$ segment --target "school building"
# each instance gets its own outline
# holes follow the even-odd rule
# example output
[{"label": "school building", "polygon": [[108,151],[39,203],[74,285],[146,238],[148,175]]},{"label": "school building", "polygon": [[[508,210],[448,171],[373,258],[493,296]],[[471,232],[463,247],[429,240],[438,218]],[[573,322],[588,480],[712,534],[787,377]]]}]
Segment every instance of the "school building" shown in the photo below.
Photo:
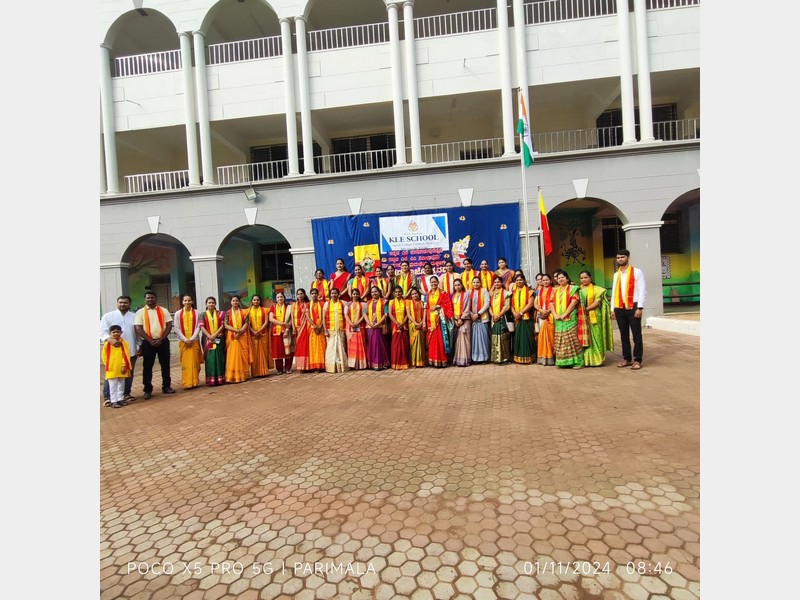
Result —
[{"label": "school building", "polygon": [[[599,285],[610,287],[616,249],[625,246],[647,279],[646,317],[663,314],[665,305],[700,303],[700,0],[158,0],[101,0],[100,78],[101,86],[100,253],[101,311],[114,309],[117,295],[128,293],[139,306],[146,288],[157,290],[160,304],[177,310],[180,294],[191,293],[199,307],[212,295],[225,307],[231,294],[271,296],[276,289],[309,286],[315,266],[311,219],[338,215],[520,203],[520,226],[521,265],[549,271],[563,267],[573,276],[588,267]],[[526,102],[536,155],[532,167],[521,169],[518,90]],[[538,188],[542,191],[553,242],[552,254],[541,256],[538,225]]]}]

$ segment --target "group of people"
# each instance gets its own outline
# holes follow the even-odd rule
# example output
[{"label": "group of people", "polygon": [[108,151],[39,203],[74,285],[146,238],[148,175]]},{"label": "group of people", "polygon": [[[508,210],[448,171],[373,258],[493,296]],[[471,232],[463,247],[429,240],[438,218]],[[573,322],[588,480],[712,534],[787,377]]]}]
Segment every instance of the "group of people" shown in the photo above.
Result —
[{"label": "group of people", "polygon": [[[199,386],[201,365],[205,362],[205,384],[211,386],[268,376],[273,365],[279,375],[293,371],[340,373],[350,369],[397,370],[424,367],[468,366],[472,364],[535,364],[576,369],[604,364],[606,352],[613,350],[612,318],[619,322],[624,356],[618,367],[642,368],[641,317],[645,294],[644,275],[628,264],[630,253],[622,248],[618,254],[611,299],[606,289],[594,284],[589,270],[581,271],[579,285],[572,282],[565,270],[538,274],[530,285],[522,271],[509,269],[503,257],[494,271],[484,260],[476,271],[467,257],[462,272],[456,273],[452,261],[446,261],[443,273],[436,275],[428,262],[419,276],[412,274],[408,261],[401,261],[399,273],[390,265],[384,270],[377,265],[371,278],[358,263],[350,275],[342,259],[336,260],[336,270],[328,277],[318,268],[308,291],[298,288],[294,303],[287,303],[284,293],[278,292],[272,305],[266,308],[257,294],[245,308],[239,295],[230,298],[230,310],[218,311],[216,297],[206,298],[204,311],[196,310],[190,295],[182,296],[183,307],[173,315],[158,305],[155,292],[145,292],[145,306],[132,316],[129,296],[118,297],[118,309],[101,318],[102,357],[106,369],[105,404],[118,408],[133,400],[131,385],[137,354],[142,357],[144,399],[152,397],[152,371],[157,357],[161,368],[163,393],[173,393],[169,371],[169,334],[173,330],[179,341],[182,386],[186,389]],[[631,350],[630,331],[635,343]]]}]

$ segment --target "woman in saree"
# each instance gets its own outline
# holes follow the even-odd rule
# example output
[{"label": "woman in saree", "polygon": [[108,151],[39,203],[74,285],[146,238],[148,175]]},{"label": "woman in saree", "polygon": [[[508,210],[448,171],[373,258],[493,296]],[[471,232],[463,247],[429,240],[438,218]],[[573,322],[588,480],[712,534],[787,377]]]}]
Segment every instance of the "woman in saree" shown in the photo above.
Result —
[{"label": "woman in saree", "polygon": [[[495,273],[489,269],[489,265],[487,260],[482,260],[479,266],[478,276],[480,280],[482,288],[489,290],[492,288],[493,282],[496,277]],[[472,281],[465,283],[465,287],[469,290],[472,290]]]},{"label": "woman in saree", "polygon": [[230,301],[231,306],[225,316],[226,342],[226,370],[225,375],[227,383],[234,383],[246,381],[250,378],[250,368],[251,362],[249,336],[249,316],[248,311],[242,307],[239,295],[233,295]]},{"label": "woman in saree", "polygon": [[486,363],[490,357],[490,317],[489,313],[490,303],[490,291],[483,288],[480,278],[476,276],[473,280],[470,295],[470,305],[471,309],[470,318],[472,323],[471,358],[471,363]]},{"label": "woman in saree", "polygon": [[272,326],[271,340],[272,358],[278,374],[290,373],[292,365],[293,357],[291,350],[291,345],[286,342],[291,339],[291,307],[285,303],[285,296],[283,292],[277,292],[274,305],[269,308],[269,319]]},{"label": "woman in saree", "polygon": [[426,262],[423,267],[423,273],[418,276],[416,282],[416,286],[424,299],[430,291],[430,278],[434,275],[432,263]]},{"label": "woman in saree", "polygon": [[216,310],[216,298],[211,296],[206,299],[206,309],[200,316],[200,324],[202,335],[202,344],[204,353],[206,386],[212,386],[225,384],[225,362],[224,327],[225,313]]},{"label": "woman in saree", "polygon": [[[470,302],[470,296],[467,292],[461,280],[457,279],[454,283],[455,289],[451,297],[451,301],[453,308],[453,315],[454,325],[453,336],[455,341],[453,357],[452,361],[453,365],[463,367],[469,366],[471,359],[471,336],[472,322],[470,318],[471,311]],[[480,277],[476,275],[473,279]]]},{"label": "woman in saree", "polygon": [[311,296],[311,300],[307,307],[306,314],[306,319],[308,330],[309,340],[308,344],[309,350],[309,355],[307,368],[311,371],[322,372],[325,370],[325,357],[327,345],[323,308],[324,304],[319,300],[319,293],[315,288],[310,291]]},{"label": "woman in saree", "polygon": [[393,285],[389,277],[384,275],[382,267],[379,265],[374,265],[374,275],[370,280],[370,286],[377,286],[381,291],[381,296],[387,300],[389,299],[392,291]]},{"label": "woman in saree", "polygon": [[387,349],[383,337],[388,318],[386,308],[386,301],[381,297],[379,288],[373,286],[370,291],[371,298],[367,300],[365,308],[367,336],[367,360],[370,368],[374,370],[382,370],[388,368],[390,364]]},{"label": "woman in saree", "polygon": [[453,309],[449,294],[439,289],[439,280],[437,276],[433,276],[430,280],[432,289],[427,299],[425,328],[427,332],[426,336],[428,360],[428,365],[443,368],[447,366],[448,358],[448,351],[451,346],[451,339],[449,330],[447,326],[447,321],[453,318]]},{"label": "woman in saree", "polygon": [[345,372],[349,369],[345,347],[344,315],[345,307],[344,303],[340,300],[338,288],[332,287],[331,292],[331,297],[323,306],[323,319],[326,338],[325,371],[329,373],[340,373]]},{"label": "woman in saree", "polygon": [[310,327],[307,320],[307,315],[309,304],[304,288],[298,288],[296,292],[296,300],[292,307],[291,330],[293,339],[295,340],[294,367],[296,371],[305,372],[310,371],[309,364],[310,348],[309,350],[310,331]]},{"label": "woman in saree", "polygon": [[514,271],[508,268],[506,257],[498,257],[498,268],[495,272],[496,277],[500,278],[502,286],[505,290],[510,290],[513,285],[513,281]]},{"label": "woman in saree", "polygon": [[419,289],[412,288],[409,299],[407,301],[407,310],[409,341],[410,355],[410,365],[416,368],[425,366],[426,361],[425,338],[425,308],[421,300]]},{"label": "woman in saree", "polygon": [[330,288],[336,288],[339,292],[339,301],[345,301],[350,299],[347,287],[347,285],[351,277],[350,273],[345,270],[345,261],[341,258],[337,258],[335,270],[330,276]]},{"label": "woman in saree", "polygon": [[176,312],[173,318],[174,330],[179,340],[179,353],[181,369],[181,382],[184,390],[199,386],[199,374],[203,360],[200,338],[201,330],[197,312],[193,306],[193,301],[190,295],[184,295],[182,299],[183,308]]},{"label": "woman in saree", "polygon": [[347,287],[348,293],[352,299],[352,293],[354,289],[358,290],[360,298],[365,298],[367,296],[370,285],[369,281],[365,274],[362,265],[356,264],[354,268],[354,275],[348,282]]},{"label": "woman in saree", "polygon": [[403,298],[407,299],[410,293],[410,289],[416,285],[416,278],[410,270],[410,263],[406,260],[402,260],[400,263],[400,272],[395,276],[394,285],[400,287],[403,291]]},{"label": "woman in saree", "polygon": [[[439,289],[449,295],[454,291],[454,287],[453,283],[458,276],[454,270],[454,264],[452,260],[446,260],[444,266],[444,270],[441,275],[438,276],[439,280]],[[423,296],[423,300],[425,300],[425,296]]]},{"label": "woman in saree", "polygon": [[329,293],[331,285],[331,282],[325,279],[324,270],[317,268],[314,275],[315,278],[310,287],[309,294],[310,296],[312,290],[316,289],[318,292],[318,297],[319,301],[324,303],[329,297]]},{"label": "woman in saree", "polygon": [[[391,338],[390,365],[393,370],[407,370],[409,366],[410,345],[408,333],[409,325],[409,314],[408,305],[412,300],[403,299],[402,287],[394,287],[394,298],[388,302],[388,316],[391,322]],[[416,288],[412,288],[412,295]]]},{"label": "woman in saree", "polygon": [[555,298],[555,291],[551,284],[551,276],[544,272],[541,277],[541,286],[535,300],[535,304],[536,314],[539,325],[539,331],[537,341],[537,364],[545,366],[551,366],[555,365],[554,341],[555,331],[553,309]]},{"label": "woman in saree", "polygon": [[494,282],[492,291],[490,295],[490,306],[489,311],[491,326],[491,348],[490,361],[496,364],[509,364],[512,358],[511,334],[507,325],[506,315],[510,309],[510,293],[503,287],[502,278],[497,278]]},{"label": "woman in saree", "polygon": [[584,269],[580,274],[580,287],[579,291],[581,304],[588,327],[589,335],[589,346],[584,348],[584,366],[601,366],[604,362],[606,352],[614,351],[613,334],[610,313],[610,303],[607,296],[607,290],[593,283],[590,271]]},{"label": "woman in saree", "polygon": [[255,293],[252,297],[249,312],[249,330],[251,365],[251,374],[254,378],[268,376],[271,365],[271,347],[269,335],[269,314],[267,309],[263,306],[261,296]]},{"label": "woman in saree", "polygon": [[588,334],[583,311],[580,304],[579,286],[573,285],[565,271],[559,270],[555,272],[558,285],[555,291],[555,300],[553,314],[555,322],[555,332],[554,345],[556,358],[555,363],[557,367],[579,369],[584,366],[584,346],[588,344]]},{"label": "woman in saree", "polygon": [[513,357],[514,362],[518,364],[533,364],[536,357],[536,349],[533,344],[534,335],[531,314],[533,310],[534,298],[533,292],[528,286],[524,274],[518,271],[515,277],[515,284],[511,291],[511,311],[514,318]]},{"label": "woman in saree", "polygon": [[351,289],[352,300],[346,307],[344,315],[347,326],[346,328],[347,350],[347,361],[350,369],[361,370],[368,368],[367,351],[367,332],[365,324],[365,316],[364,307],[358,289]]}]

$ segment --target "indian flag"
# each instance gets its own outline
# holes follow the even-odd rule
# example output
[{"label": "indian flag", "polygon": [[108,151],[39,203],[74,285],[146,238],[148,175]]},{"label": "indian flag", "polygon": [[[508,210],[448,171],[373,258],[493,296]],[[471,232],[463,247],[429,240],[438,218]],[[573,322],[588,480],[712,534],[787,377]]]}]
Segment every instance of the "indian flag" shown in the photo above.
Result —
[{"label": "indian flag", "polygon": [[521,135],[522,141],[522,157],[524,166],[529,167],[533,162],[533,156],[534,150],[531,136],[528,116],[522,91],[518,91],[519,109],[519,118],[517,132]]}]

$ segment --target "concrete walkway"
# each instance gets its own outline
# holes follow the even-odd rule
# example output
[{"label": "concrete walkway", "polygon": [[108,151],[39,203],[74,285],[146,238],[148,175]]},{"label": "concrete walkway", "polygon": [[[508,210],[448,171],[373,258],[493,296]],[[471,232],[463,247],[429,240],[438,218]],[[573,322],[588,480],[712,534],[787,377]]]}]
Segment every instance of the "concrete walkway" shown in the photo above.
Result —
[{"label": "concrete walkway", "polygon": [[100,407],[100,585],[102,598],[168,599],[265,598],[394,598],[674,600],[699,599],[700,550],[699,541],[699,337],[646,328],[643,370],[617,369],[619,352],[608,355],[604,367],[576,371],[521,365],[330,374],[289,374],[213,388],[180,389],[179,366],[172,366],[174,395],[162,395],[157,374],[153,399],[142,401],[140,364],[133,392],[141,399],[122,409]]}]

